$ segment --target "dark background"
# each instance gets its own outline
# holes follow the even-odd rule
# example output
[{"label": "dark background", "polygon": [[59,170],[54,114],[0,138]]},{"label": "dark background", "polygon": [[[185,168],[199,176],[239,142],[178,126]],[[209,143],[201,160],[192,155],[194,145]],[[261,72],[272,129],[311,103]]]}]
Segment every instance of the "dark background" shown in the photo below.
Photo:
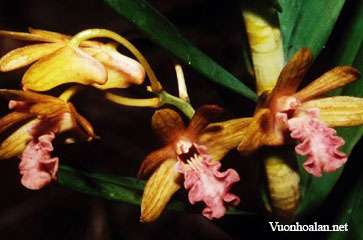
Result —
[{"label": "dark background", "polygon": [[[268,223],[269,219],[262,214],[255,216],[226,216],[219,220],[209,221],[199,214],[165,211],[156,222],[145,224],[138,223],[140,207],[105,200],[71,191],[55,184],[50,185],[39,191],[28,190],[21,186],[18,168],[19,159],[11,159],[0,161],[0,239],[106,239],[266,239],[291,239],[292,234],[272,233]],[[121,107],[104,100],[97,90],[88,89],[71,99],[80,113],[84,115],[93,125],[97,134],[101,136],[102,140],[89,143],[67,145],[57,144],[54,156],[59,156],[62,162],[84,170],[103,172],[134,177],[143,158],[150,152],[160,147],[150,127],[150,122],[154,109]],[[101,0],[52,1],[32,0],[22,1],[2,1],[0,8],[0,29],[26,32],[28,27],[43,29],[73,35],[82,30],[90,28],[106,28],[121,34],[132,40],[149,61],[162,84],[172,94],[177,94],[173,60],[167,52],[155,45],[119,16]],[[176,1],[154,0],[149,2],[165,15],[192,43],[250,87],[254,88],[253,81],[246,72],[242,56],[242,32],[243,26],[240,14],[239,3],[235,1],[180,0]],[[222,119],[251,116],[254,108],[253,102],[209,82],[196,72],[185,66],[184,71],[193,107],[208,103],[218,104],[226,109]],[[332,224],[336,206],[342,203],[344,195],[362,168],[358,161],[358,153],[356,149],[350,158],[341,180],[324,205],[307,219],[299,220],[307,223]],[[334,54],[334,50],[351,11],[358,1],[347,1],[346,5],[331,38],[312,68],[307,78],[311,80],[333,67],[330,60]],[[0,88],[18,88],[25,69],[0,74]],[[259,203],[254,194],[251,198],[244,193],[252,186],[236,185],[235,189],[242,200],[241,205],[259,211]],[[231,152],[224,161],[225,168],[231,166],[238,169],[244,179],[244,167],[255,159],[240,159],[236,152]],[[26,43],[24,42],[0,37],[0,56]],[[134,87],[130,89],[118,91],[126,95],[143,97],[147,96],[143,87]],[[6,100],[0,100],[1,116],[8,112]],[[175,198],[186,200],[186,191],[180,191]],[[67,87],[61,86],[49,93],[58,94]],[[309,236],[324,237],[325,233],[309,233]],[[294,238],[306,236],[294,234]]]}]

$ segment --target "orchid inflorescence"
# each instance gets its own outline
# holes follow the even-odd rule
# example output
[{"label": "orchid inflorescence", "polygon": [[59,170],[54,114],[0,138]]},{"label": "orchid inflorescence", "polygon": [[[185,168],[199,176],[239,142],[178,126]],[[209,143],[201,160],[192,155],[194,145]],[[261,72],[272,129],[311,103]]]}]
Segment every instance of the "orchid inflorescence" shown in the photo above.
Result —
[{"label": "orchid inflorescence", "polygon": [[[112,31],[101,29],[86,30],[72,36],[30,28],[28,33],[0,31],[2,36],[38,43],[13,50],[0,59],[0,70],[4,72],[31,65],[24,75],[22,81],[22,90],[0,90],[0,96],[8,100],[12,112],[0,119],[0,134],[4,136],[0,143],[0,158],[5,159],[17,156],[21,159],[19,166],[22,184],[29,189],[39,189],[57,179],[59,158],[52,156],[54,138],[66,132],[77,136],[81,140],[90,141],[95,138],[99,138],[94,132],[91,124],[77,112],[75,107],[68,100],[86,85],[105,91],[114,88],[126,88],[131,85],[142,85],[147,74],[151,86],[147,89],[155,94],[155,98],[143,99],[127,98],[107,92],[103,95],[109,100],[122,105],[138,107],[160,107],[167,103],[177,108],[191,120],[186,128],[180,114],[168,108],[157,110],[152,117],[151,125],[165,146],[148,154],[142,163],[138,175],[138,179],[150,175],[145,187],[141,205],[141,221],[147,222],[155,220],[161,213],[174,193],[182,186],[189,190],[188,197],[191,204],[202,201],[206,206],[201,214],[210,219],[222,217],[226,212],[226,207],[239,205],[240,198],[231,192],[232,184],[240,180],[240,176],[235,169],[220,170],[221,166],[220,160],[231,150],[236,149],[243,155],[250,155],[263,146],[279,146],[299,142],[295,149],[297,153],[308,157],[303,166],[307,172],[317,177],[322,176],[322,172],[333,172],[347,161],[347,155],[339,150],[344,141],[332,127],[349,127],[363,124],[363,99],[342,96],[324,97],[324,93],[346,85],[359,79],[360,75],[356,69],[348,66],[337,67],[326,73],[299,91],[297,90],[310,64],[312,56],[309,48],[303,48],[294,55],[282,70],[273,89],[263,89],[263,84],[259,85],[260,98],[253,117],[216,122],[223,109],[215,105],[202,105],[196,111],[191,107],[180,65],[176,66],[179,91],[179,97],[173,96],[165,91],[145,58],[129,41]],[[76,84],[57,97],[41,93],[67,83]],[[117,49],[118,44],[123,45],[135,56],[136,60],[119,53]],[[93,38],[107,38],[111,40],[107,43],[91,40]]]}]

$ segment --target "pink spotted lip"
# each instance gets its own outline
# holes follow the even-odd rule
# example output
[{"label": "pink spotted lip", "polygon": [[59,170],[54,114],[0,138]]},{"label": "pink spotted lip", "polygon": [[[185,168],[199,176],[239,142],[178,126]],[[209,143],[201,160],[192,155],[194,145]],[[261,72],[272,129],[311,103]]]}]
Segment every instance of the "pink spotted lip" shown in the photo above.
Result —
[{"label": "pink spotted lip", "polygon": [[197,144],[182,140],[176,143],[176,150],[178,161],[175,166],[175,171],[184,174],[185,179],[184,184],[185,188],[189,190],[188,197],[191,204],[195,204],[197,202],[202,201],[207,205],[201,214],[209,219],[220,218],[225,215],[226,209],[226,205],[231,205],[235,206],[239,204],[240,200],[239,197],[229,192],[230,189],[233,183],[240,180],[238,173],[234,169],[229,169],[224,172],[220,172],[221,162],[211,163],[211,158],[207,153],[207,148],[203,146],[198,146]]}]

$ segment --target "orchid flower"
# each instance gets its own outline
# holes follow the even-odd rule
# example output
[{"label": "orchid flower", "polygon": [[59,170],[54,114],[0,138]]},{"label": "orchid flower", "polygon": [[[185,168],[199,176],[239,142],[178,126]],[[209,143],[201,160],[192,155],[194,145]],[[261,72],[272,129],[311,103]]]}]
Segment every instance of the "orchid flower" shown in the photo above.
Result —
[{"label": "orchid flower", "polygon": [[[235,182],[239,181],[239,176],[235,170],[229,169],[224,172],[219,171],[221,165],[218,161],[232,148],[231,145],[236,145],[234,136],[236,135],[228,131],[224,131],[225,127],[218,125],[214,125],[210,128],[206,128],[209,123],[218,115],[221,113],[222,109],[214,105],[204,105],[197,110],[188,127],[185,127],[181,118],[175,111],[168,109],[156,111],[152,119],[152,126],[156,132],[166,145],[166,146],[149,154],[142,163],[141,167],[139,171],[138,178],[154,171],[146,183],[142,200],[140,221],[147,222],[155,220],[161,213],[172,196],[180,187],[184,178],[184,186],[189,192],[188,196],[191,203],[202,201],[207,205],[202,214],[209,219],[222,217],[226,211],[226,205],[237,205],[240,201],[237,196],[229,192],[231,185]],[[237,123],[233,122],[226,123],[241,128],[241,121]],[[213,138],[220,135],[221,139]],[[215,149],[209,148],[209,146],[215,146]],[[226,136],[225,142],[222,135]],[[205,133],[201,140],[202,133]],[[246,125],[244,121],[242,125]]]},{"label": "orchid flower", "polygon": [[348,66],[337,67],[324,74],[301,90],[296,91],[308,69],[312,56],[309,49],[303,48],[294,55],[281,72],[276,85],[270,93],[266,92],[260,97],[260,101],[245,137],[238,146],[238,150],[245,155],[252,153],[263,145],[276,146],[288,143],[294,140],[301,142],[295,149],[297,153],[308,157],[303,165],[307,172],[318,177],[322,176],[322,171],[333,172],[347,161],[347,155],[338,149],[344,144],[344,140],[336,135],[336,131],[331,127],[345,127],[363,125],[363,99],[345,96],[324,97],[323,94],[348,84],[359,79],[360,75],[356,69]]},{"label": "orchid flower", "polygon": [[63,34],[41,30],[29,28],[29,33],[14,32],[6,31],[0,31],[0,35],[22,40],[42,42],[13,50],[0,59],[0,71],[11,71],[35,63],[26,71],[21,82],[26,89],[37,91],[45,91],[65,83],[80,83],[86,85],[91,85],[102,90],[112,88],[125,88],[132,84],[142,84],[145,77],[145,71],[142,65],[138,62],[128,57],[121,54],[117,51],[117,43],[112,41],[106,44],[96,41],[83,41],[79,43],[72,42],[72,37]]},{"label": "orchid flower", "polygon": [[0,90],[0,96],[9,100],[9,109],[15,110],[0,119],[0,133],[3,137],[0,143],[0,159],[5,159],[17,156],[21,159],[19,169],[22,176],[21,182],[25,187],[35,190],[42,188],[53,180],[57,180],[57,173],[59,158],[50,156],[53,149],[52,142],[57,135],[64,132],[75,132],[79,135],[89,140],[97,136],[93,134],[93,129],[89,122],[82,116],[78,113],[72,104],[67,102],[62,99],[47,95],[40,94],[28,91],[12,90]]}]

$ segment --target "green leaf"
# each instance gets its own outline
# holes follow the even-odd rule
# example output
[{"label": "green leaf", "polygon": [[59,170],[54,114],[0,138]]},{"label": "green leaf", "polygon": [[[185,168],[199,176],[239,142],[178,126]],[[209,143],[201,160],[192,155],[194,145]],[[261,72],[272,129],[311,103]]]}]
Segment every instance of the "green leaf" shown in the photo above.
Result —
[{"label": "green leaf", "polygon": [[[302,215],[321,204],[332,190],[339,178],[342,172],[344,167],[342,167],[335,172],[324,174],[324,177],[319,178],[314,177],[306,173],[301,164],[305,159],[303,156],[298,156],[300,174],[302,187],[303,199],[302,203],[298,211],[298,216]],[[340,54],[338,59],[334,62],[340,62],[346,64],[352,65],[357,68],[361,72],[363,72],[363,56],[360,54],[363,50],[363,34],[356,32],[361,32],[361,28],[357,28],[354,26],[362,26],[363,19],[361,17],[357,17],[357,13],[362,17],[363,8],[363,4],[360,4],[359,8],[356,9],[356,13],[352,15],[352,21],[348,24],[354,27],[348,31],[343,39],[350,39],[349,36],[359,43],[359,45],[349,40],[345,46],[345,40],[342,44],[346,48],[339,50]],[[349,155],[355,145],[359,140],[363,133],[363,126],[347,128],[337,129],[338,135],[344,138],[346,144],[340,149]],[[361,79],[345,87],[341,91],[341,95],[359,97],[363,97],[363,79]]]},{"label": "green leaf", "polygon": [[142,191],[144,183],[143,182],[137,183],[135,179],[124,177],[119,177],[108,175],[96,173],[90,173],[83,171],[77,170],[66,165],[63,164],[59,166],[58,179],[58,184],[71,189],[77,191],[87,194],[92,195],[111,200],[121,201],[127,203],[136,205],[140,205],[141,201],[141,197],[140,192]]},{"label": "green leaf", "polygon": [[179,59],[204,75],[212,81],[228,88],[252,100],[257,101],[257,95],[240,81],[211,59],[195,47],[183,37],[176,27],[170,22],[147,2],[143,0],[105,0],[105,2],[113,8],[121,15],[150,37],[152,41],[153,41],[169,51],[173,55]]},{"label": "green leaf", "polygon": [[290,59],[293,54],[303,47],[308,47],[312,51],[314,58],[316,58],[324,46],[332,30],[344,4],[345,0],[338,0],[334,1],[328,0],[311,0],[307,1],[295,0],[278,0],[278,2],[282,8],[282,12],[278,13],[284,44],[284,51],[286,55],[286,59]]},{"label": "green leaf", "polygon": [[338,217],[336,223],[334,224],[343,225],[347,224],[348,228],[348,231],[335,232],[331,232],[328,239],[333,240],[350,239],[359,240],[363,239],[362,229],[363,219],[363,174],[361,173],[359,178],[357,182],[349,193],[347,193],[343,204],[338,210],[337,215]]},{"label": "green leaf", "polygon": [[[142,193],[144,186],[144,181],[137,182],[135,178],[111,175],[99,173],[90,173],[72,168],[66,165],[62,164],[59,166],[58,177],[58,184],[67,188],[83,193],[107,199],[135,205],[141,205]],[[191,209],[191,205],[185,203],[180,201],[170,201],[166,209],[177,211],[186,211]],[[232,215],[250,215],[253,213],[238,210],[234,208],[229,208],[226,213]]]}]

